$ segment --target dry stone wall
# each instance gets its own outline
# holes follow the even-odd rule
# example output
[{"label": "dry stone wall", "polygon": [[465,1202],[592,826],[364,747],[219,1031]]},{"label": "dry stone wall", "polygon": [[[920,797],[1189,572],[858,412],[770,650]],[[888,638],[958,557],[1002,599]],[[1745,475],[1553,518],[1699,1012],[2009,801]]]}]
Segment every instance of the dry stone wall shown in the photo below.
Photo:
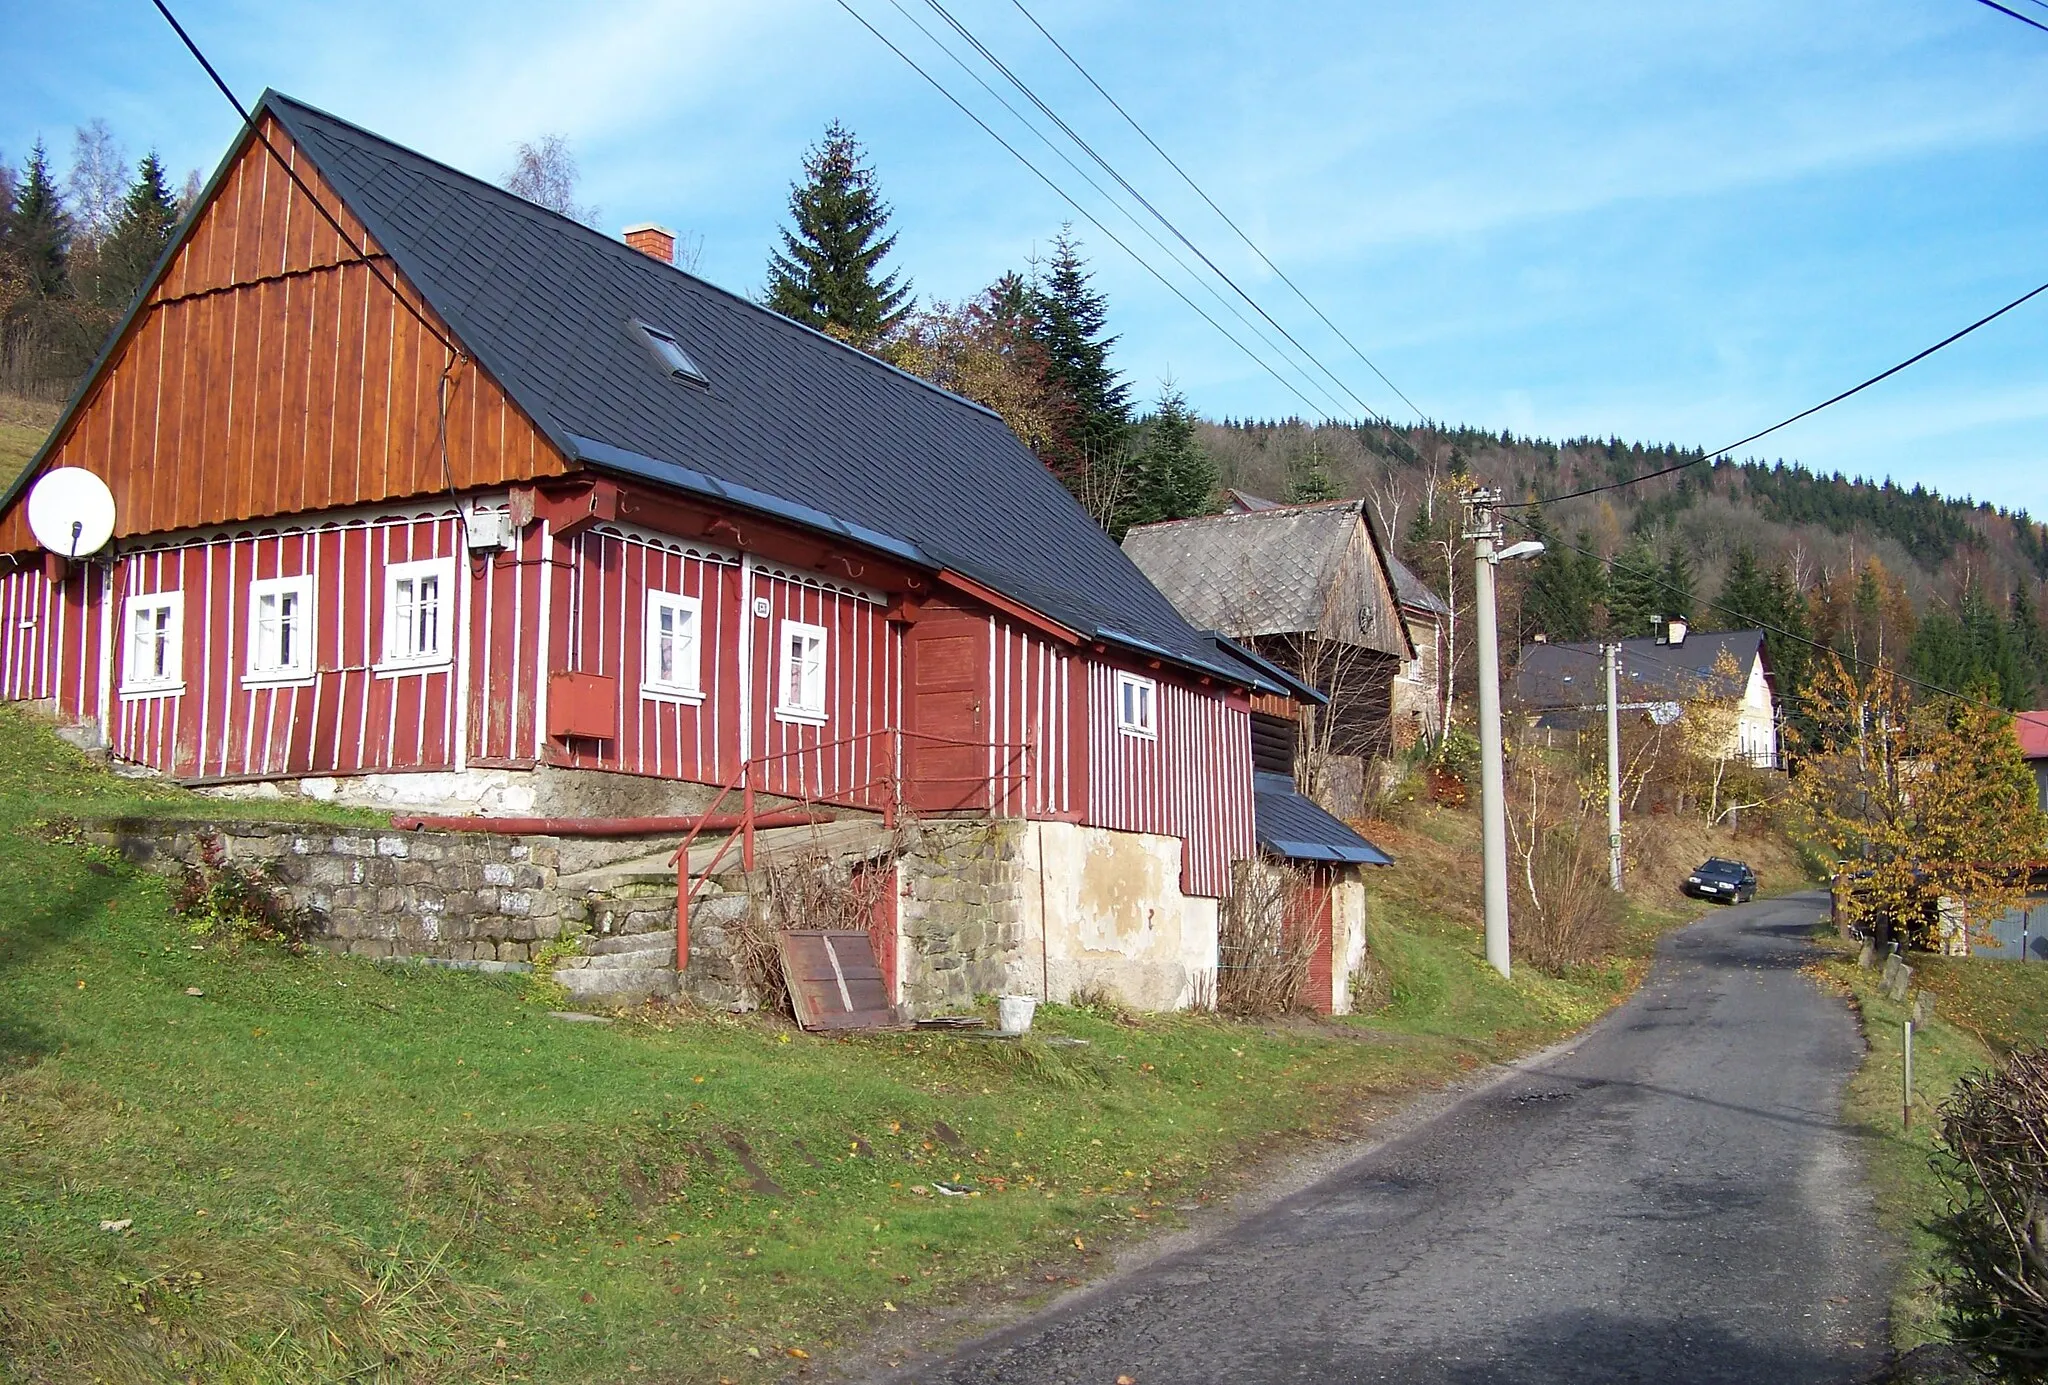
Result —
[{"label": "dry stone wall", "polygon": [[414,956],[466,961],[527,962],[536,946],[557,936],[568,920],[556,888],[559,844],[551,838],[382,830],[223,820],[182,822],[118,818],[81,824],[86,835],[133,862],[168,871],[200,861],[204,841],[217,839],[226,862],[266,871],[319,921],[320,940],[333,949],[371,957]]}]

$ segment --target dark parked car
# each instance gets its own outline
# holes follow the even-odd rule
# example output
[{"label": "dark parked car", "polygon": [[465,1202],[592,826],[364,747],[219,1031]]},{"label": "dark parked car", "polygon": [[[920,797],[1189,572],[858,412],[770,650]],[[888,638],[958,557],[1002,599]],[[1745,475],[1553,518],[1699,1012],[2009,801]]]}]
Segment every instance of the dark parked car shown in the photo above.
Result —
[{"label": "dark parked car", "polygon": [[1710,858],[1690,874],[1682,888],[1687,895],[1733,903],[1755,899],[1758,878],[1746,863],[1720,858]]}]

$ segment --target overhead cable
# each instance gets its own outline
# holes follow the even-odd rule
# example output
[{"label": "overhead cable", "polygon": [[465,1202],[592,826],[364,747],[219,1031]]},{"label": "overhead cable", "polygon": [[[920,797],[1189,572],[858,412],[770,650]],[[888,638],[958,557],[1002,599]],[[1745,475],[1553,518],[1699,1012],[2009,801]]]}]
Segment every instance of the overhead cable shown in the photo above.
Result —
[{"label": "overhead cable", "polygon": [[1903,371],[2048,291],[2048,283],[2044,283],[1929,347],[1869,378],[1825,400],[1734,442],[1688,461],[1632,477],[1538,500],[1500,504],[1499,509],[1533,509],[1624,488],[1693,468],[1759,440],[1845,400]]},{"label": "overhead cable", "polygon": [[[1017,121],[1051,151],[1105,203],[1120,212],[1126,221],[1224,309],[1232,314],[1264,346],[1290,368],[1299,372],[1307,385],[1335,405],[1337,413],[1344,413],[1344,405],[1296,362],[1237,307],[1157,236],[1154,231],[1106,190],[1059,145],[990,85],[978,71],[906,9],[901,0],[889,0],[889,5]],[[973,36],[954,24],[970,43],[980,48]],[[1317,408],[1328,419],[1337,415]]]},{"label": "overhead cable", "polygon": [[940,0],[926,0],[926,4],[1122,189],[1254,311],[1284,337],[1288,343],[1375,421],[1385,423],[1379,412],[1305,346],[1104,157],[1094,147],[943,5]]},{"label": "overhead cable", "polygon": [[2044,32],[2048,32],[2048,26],[1992,0],[1979,0],[1979,3]]},{"label": "overhead cable", "polygon": [[1029,22],[1189,187],[1353,354],[1422,420],[1427,416],[1272,259],[1101,84],[1020,0],[1011,1]]},{"label": "overhead cable", "polygon": [[1030,172],[1184,304],[1316,414],[1334,422],[1329,412],[1318,406],[1260,356],[1220,324],[1071,195],[868,20],[846,0],[834,0],[843,10],[1023,165]]},{"label": "overhead cable", "polygon": [[320,215],[377,279],[424,328],[454,356],[462,357],[466,355],[426,314],[401,292],[396,284],[315,193],[288,159],[278,150],[163,0],[151,1],[242,120],[245,128],[251,131],[290,180],[313,205]]}]

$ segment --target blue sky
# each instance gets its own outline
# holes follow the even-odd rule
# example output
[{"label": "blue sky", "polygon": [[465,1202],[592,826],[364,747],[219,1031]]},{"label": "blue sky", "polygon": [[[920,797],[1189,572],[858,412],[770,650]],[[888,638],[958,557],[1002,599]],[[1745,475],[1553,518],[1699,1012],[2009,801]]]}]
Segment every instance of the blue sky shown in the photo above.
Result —
[{"label": "blue sky", "polygon": [[[2048,278],[2048,36],[1967,0],[1506,6],[1447,0],[1362,4],[1128,4],[1025,0],[1048,26],[1430,417],[1555,437],[1586,433],[1715,447],[1836,392]],[[271,84],[481,176],[500,177],[520,139],[568,135],[607,229],[649,218],[704,238],[700,273],[741,291],[756,288],[802,148],[835,116],[867,142],[896,210],[900,260],[923,297],[960,298],[1040,250],[1073,211],[862,30],[835,1],[432,4],[185,0],[179,13],[246,98]],[[1909,373],[1774,438],[1760,450],[1826,470],[1893,476],[2048,514],[2048,295]],[[11,80],[0,92],[0,155],[17,162],[39,135],[64,163],[74,125],[102,115],[133,153],[154,145],[174,168],[212,170],[236,123],[145,0],[0,0]],[[1359,394],[1398,419],[1407,413],[1031,30],[1009,0],[958,0],[950,8]],[[1115,359],[1148,398],[1168,375],[1210,416],[1311,412],[1085,222],[1079,228],[1123,337]],[[1165,271],[1179,274],[910,25],[889,0],[850,0]],[[902,7],[936,29],[921,0]]]}]

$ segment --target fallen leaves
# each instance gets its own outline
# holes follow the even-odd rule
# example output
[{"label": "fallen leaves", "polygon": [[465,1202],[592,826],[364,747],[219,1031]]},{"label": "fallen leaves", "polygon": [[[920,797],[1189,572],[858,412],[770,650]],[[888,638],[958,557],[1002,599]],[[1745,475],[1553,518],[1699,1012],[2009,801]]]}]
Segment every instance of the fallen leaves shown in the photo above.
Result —
[{"label": "fallen leaves", "polygon": [[99,1229],[104,1232],[121,1233],[127,1232],[132,1226],[132,1218],[123,1218],[116,1220],[100,1220]]}]

